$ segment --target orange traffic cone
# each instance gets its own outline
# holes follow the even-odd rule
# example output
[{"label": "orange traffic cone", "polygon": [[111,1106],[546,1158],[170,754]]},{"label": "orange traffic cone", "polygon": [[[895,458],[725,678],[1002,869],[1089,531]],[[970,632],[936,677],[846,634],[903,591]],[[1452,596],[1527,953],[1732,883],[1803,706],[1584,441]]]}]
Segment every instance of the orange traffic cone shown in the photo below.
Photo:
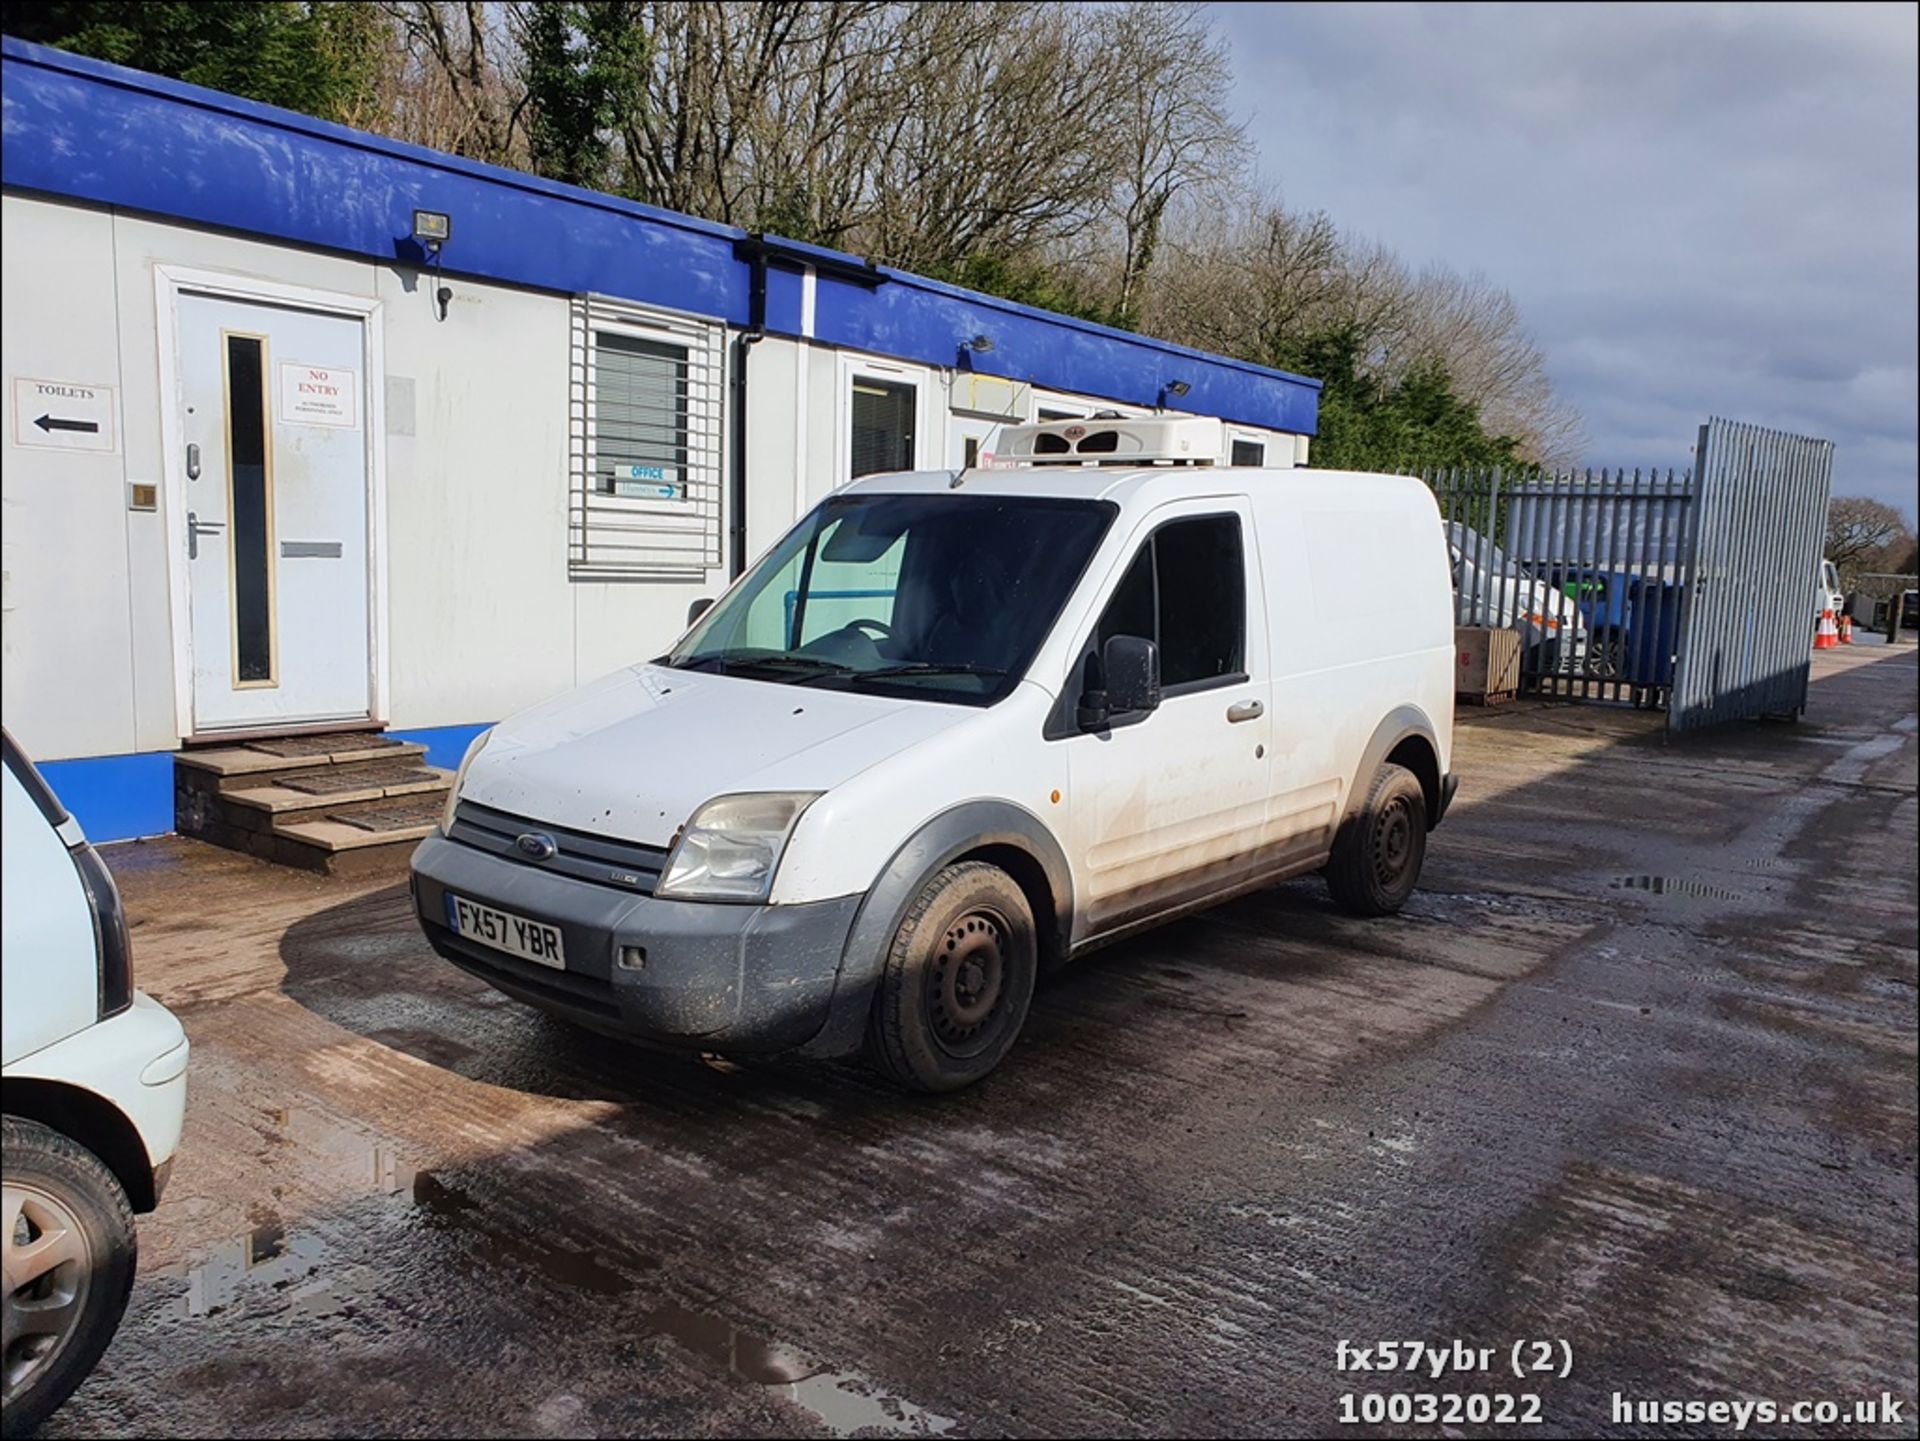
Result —
[{"label": "orange traffic cone", "polygon": [[1813,645],[1814,649],[1825,649],[1838,647],[1839,642],[1838,633],[1833,612],[1829,609],[1822,612]]},{"label": "orange traffic cone", "polygon": [[1849,645],[1853,643],[1852,630],[1852,620],[1850,616],[1842,615],[1837,619],[1838,633],[1838,640],[1841,645]]}]

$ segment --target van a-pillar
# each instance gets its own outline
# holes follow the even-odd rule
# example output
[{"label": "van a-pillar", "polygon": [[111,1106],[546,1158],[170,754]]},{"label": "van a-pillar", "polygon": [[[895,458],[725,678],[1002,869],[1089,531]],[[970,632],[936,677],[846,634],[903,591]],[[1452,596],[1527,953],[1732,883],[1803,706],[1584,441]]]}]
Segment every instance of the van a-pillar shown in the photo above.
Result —
[{"label": "van a-pillar", "polygon": [[729,483],[729,578],[736,578],[745,571],[747,560],[747,528],[748,424],[747,419],[748,359],[751,348],[766,336],[768,269],[774,263],[803,276],[810,268],[817,278],[848,282],[872,291],[890,277],[869,261],[850,262],[842,254],[755,232],[735,242],[735,255],[750,266],[747,325],[732,342],[729,379],[731,414],[731,459]]}]

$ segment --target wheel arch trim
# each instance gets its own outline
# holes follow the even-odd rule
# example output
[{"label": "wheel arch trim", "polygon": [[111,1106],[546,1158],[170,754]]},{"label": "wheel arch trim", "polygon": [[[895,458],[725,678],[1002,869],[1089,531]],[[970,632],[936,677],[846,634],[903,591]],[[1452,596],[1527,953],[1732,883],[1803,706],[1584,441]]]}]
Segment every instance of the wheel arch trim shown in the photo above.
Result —
[{"label": "wheel arch trim", "polygon": [[153,1210],[157,1202],[155,1179],[147,1149],[134,1123],[116,1105],[96,1092],[64,1082],[31,1076],[7,1076],[4,1088],[4,1111],[7,1116],[38,1122],[91,1151],[119,1181],[134,1212],[142,1214]]},{"label": "wheel arch trim", "polygon": [[[941,868],[974,856],[1006,869],[1034,905],[1043,968],[1066,956],[1073,915],[1072,874],[1061,844],[1041,819],[1026,808],[1004,800],[964,801],[928,819],[894,851],[862,899],[842,952],[831,1017],[822,1032],[806,1049],[824,1054],[846,1054],[859,1048],[873,991],[893,937],[920,891]],[[1040,885],[1045,885],[1048,915],[1034,902]]]}]

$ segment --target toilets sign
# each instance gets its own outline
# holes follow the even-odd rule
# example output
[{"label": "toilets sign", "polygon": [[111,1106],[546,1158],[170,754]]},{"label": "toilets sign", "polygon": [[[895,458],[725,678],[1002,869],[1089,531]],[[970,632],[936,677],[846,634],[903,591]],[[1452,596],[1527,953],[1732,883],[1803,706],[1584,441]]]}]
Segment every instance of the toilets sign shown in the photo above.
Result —
[{"label": "toilets sign", "polygon": [[281,423],[350,428],[358,425],[357,404],[357,371],[284,362],[280,366],[280,419]]},{"label": "toilets sign", "polygon": [[17,445],[56,450],[108,453],[117,451],[114,388],[109,386],[23,377],[13,378],[13,438]]}]

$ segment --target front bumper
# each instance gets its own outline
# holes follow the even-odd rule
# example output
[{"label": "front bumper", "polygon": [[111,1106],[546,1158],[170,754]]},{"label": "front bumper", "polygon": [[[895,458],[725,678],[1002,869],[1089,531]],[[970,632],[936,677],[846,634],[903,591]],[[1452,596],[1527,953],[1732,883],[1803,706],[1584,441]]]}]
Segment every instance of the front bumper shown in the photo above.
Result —
[{"label": "front bumper", "polygon": [[[130,1007],[6,1066],[6,1079],[35,1078],[92,1092],[114,1107],[133,1126],[145,1153],[156,1200],[165,1183],[184,1123],[190,1044],[180,1023],[165,1007],[136,989]],[[138,1183],[125,1177],[131,1195],[139,1190]]]},{"label": "front bumper", "polygon": [[[599,1030],[672,1046],[739,1053],[782,1051],[801,1046],[818,1034],[830,1014],[845,944],[861,899],[858,895],[807,904],[772,906],[662,900],[562,876],[433,835],[422,842],[412,860],[413,905],[427,938],[441,956],[518,999]],[[529,962],[456,934],[448,922],[447,897],[450,892],[519,916],[556,925],[561,932],[567,968],[559,970]]]}]

